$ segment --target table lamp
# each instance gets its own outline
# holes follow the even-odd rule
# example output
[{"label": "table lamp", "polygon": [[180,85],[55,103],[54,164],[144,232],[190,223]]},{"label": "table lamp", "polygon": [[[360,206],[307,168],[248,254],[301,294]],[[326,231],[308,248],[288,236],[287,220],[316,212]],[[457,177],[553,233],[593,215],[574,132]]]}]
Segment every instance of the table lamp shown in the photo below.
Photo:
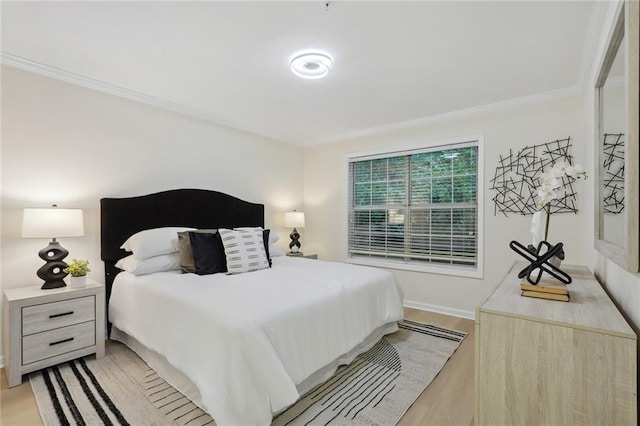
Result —
[{"label": "table lamp", "polygon": [[294,229],[290,235],[291,241],[289,247],[292,253],[303,254],[300,250],[301,244],[299,240],[300,236],[296,228],[305,228],[305,216],[303,212],[298,212],[294,210],[293,212],[286,212],[284,220],[285,227],[292,228]]},{"label": "table lamp", "polygon": [[44,280],[43,289],[51,289],[67,286],[63,280],[68,274],[63,271],[68,265],[62,260],[70,253],[55,239],[62,237],[75,237],[84,236],[83,211],[79,209],[59,209],[54,205],[50,208],[25,208],[23,212],[22,238],[53,238],[48,246],[39,251],[38,256],[46,262],[37,272],[37,276]]}]

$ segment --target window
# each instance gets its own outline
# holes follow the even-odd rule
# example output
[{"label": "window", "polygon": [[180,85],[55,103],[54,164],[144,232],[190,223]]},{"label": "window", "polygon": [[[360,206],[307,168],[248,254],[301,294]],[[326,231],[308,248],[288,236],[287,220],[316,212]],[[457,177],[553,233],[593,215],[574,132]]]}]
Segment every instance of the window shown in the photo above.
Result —
[{"label": "window", "polygon": [[349,202],[348,251],[350,260],[359,263],[385,264],[385,266],[428,271],[434,268],[443,268],[454,274],[477,276],[482,274],[481,268],[479,220],[479,202],[481,195],[478,187],[479,175],[480,144],[477,140],[472,142],[458,143],[423,149],[370,156],[353,157],[349,159]]}]

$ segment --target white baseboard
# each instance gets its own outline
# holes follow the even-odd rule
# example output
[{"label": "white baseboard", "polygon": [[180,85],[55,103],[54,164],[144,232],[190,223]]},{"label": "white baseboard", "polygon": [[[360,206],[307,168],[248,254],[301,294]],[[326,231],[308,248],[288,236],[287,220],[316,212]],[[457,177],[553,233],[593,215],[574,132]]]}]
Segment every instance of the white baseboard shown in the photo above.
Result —
[{"label": "white baseboard", "polygon": [[406,307],[432,312],[453,316],[473,320],[475,320],[475,312],[473,311],[462,310],[443,306],[428,304],[423,303],[409,300],[404,300],[404,306]]},{"label": "white baseboard", "polygon": [[3,356],[0,355],[0,368],[4,368]]}]

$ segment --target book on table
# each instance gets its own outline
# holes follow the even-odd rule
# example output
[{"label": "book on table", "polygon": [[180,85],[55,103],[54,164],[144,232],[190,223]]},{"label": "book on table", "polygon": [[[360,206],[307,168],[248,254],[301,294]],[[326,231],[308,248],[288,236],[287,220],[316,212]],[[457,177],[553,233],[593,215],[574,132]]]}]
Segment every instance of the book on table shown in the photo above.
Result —
[{"label": "book on table", "polygon": [[521,281],[520,287],[522,292],[521,295],[527,297],[531,297],[551,300],[555,300],[568,302],[570,299],[569,293],[565,285],[556,280],[546,279],[548,280],[543,280],[537,285],[530,284],[525,280]]},{"label": "book on table", "polygon": [[537,298],[551,300],[561,301],[565,302],[569,302],[570,298],[569,294],[561,294],[544,292],[532,291],[525,290],[521,292],[521,295],[527,297]]}]

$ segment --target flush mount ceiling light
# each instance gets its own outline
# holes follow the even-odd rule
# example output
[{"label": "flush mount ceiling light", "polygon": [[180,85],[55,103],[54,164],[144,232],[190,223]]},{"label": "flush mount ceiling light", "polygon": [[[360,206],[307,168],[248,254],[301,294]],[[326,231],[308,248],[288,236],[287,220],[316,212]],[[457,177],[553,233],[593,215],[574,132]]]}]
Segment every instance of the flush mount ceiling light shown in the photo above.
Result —
[{"label": "flush mount ceiling light", "polygon": [[326,76],[331,66],[333,61],[331,57],[322,53],[307,53],[296,56],[291,62],[291,69],[293,73],[303,78],[310,79],[318,79]]}]

